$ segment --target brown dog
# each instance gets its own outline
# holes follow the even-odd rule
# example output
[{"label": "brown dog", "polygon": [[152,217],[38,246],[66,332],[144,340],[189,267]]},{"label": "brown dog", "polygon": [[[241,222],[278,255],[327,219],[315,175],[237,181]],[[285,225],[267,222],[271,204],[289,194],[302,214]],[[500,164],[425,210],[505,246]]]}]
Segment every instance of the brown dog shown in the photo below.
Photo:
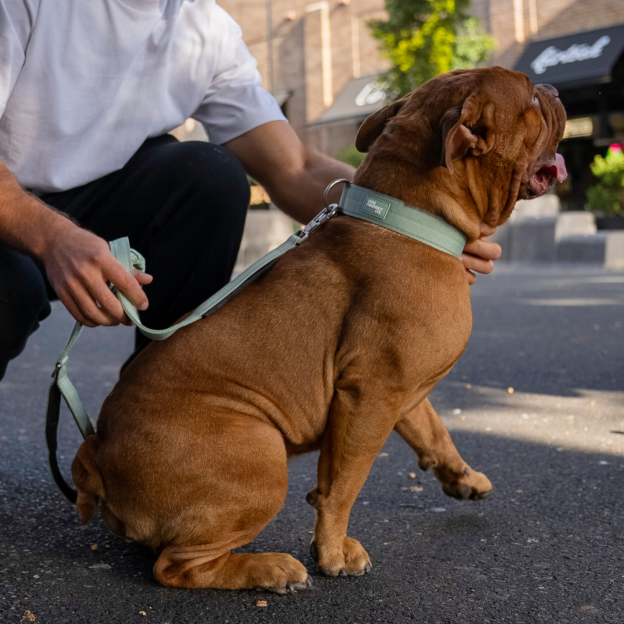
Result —
[{"label": "brown dog", "polygon": [[[472,326],[469,290],[463,266],[456,258],[379,226],[347,216],[337,216],[294,251],[287,253],[269,273],[209,318],[179,331],[170,340],[151,344],[126,370],[101,410],[97,434],[84,440],[72,465],[80,517],[86,523],[101,502],[103,520],[112,531],[159,549],[154,575],[163,585],[238,589],[260,587],[284,593],[310,586],[306,567],[286,553],[233,554],[229,551],[252,541],[279,511],[287,494],[287,458],[320,449],[317,486],[306,497],[318,514],[310,551],[326,575],[361,575],[372,567],[367,553],[358,541],[346,536],[350,511],[376,457],[394,427],[415,451],[422,469],[432,468],[448,496],[481,500],[492,491],[488,478],[466,466],[426,396],[465,350]],[[525,75],[496,67],[444,74],[366,120],[358,136],[357,147],[370,153],[357,173],[355,183],[440,215],[475,240],[482,222],[495,226],[505,222],[518,199],[544,194],[566,170],[555,150],[564,130],[565,112],[552,86],[535,87]]]}]

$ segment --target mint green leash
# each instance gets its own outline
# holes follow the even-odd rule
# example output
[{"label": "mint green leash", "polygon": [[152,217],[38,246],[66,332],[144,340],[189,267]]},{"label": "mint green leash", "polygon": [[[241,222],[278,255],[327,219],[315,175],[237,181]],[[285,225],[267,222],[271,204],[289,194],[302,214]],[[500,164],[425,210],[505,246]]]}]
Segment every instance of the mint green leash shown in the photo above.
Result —
[{"label": "mint green leash", "polygon": [[[145,336],[153,340],[166,340],[178,330],[208,316],[221,307],[247,286],[264,274],[287,252],[300,244],[329,219],[339,214],[344,214],[370,222],[412,238],[458,258],[461,254],[466,241],[465,235],[439,217],[418,208],[407,206],[400,200],[362,188],[343,179],[332,182],[325,191],[325,208],[307,225],[293,234],[286,242],[257,261],[198,307],[194,312],[182,321],[166,329],[156,330],[148,328],[141,323],[137,310],[122,292],[112,287],[126,314]],[[69,379],[67,372],[68,356],[82,329],[82,325],[76,321],[68,342],[57,362],[52,376],[53,380],[49,390],[46,418],[46,439],[48,447],[49,461],[54,480],[70,502],[76,504],[77,494],[65,481],[60,471],[56,455],[57,445],[57,433],[62,395],[83,437],[95,434],[94,428],[75,388]],[[142,255],[130,248],[129,238],[122,238],[110,242],[111,251],[131,275],[134,269],[145,271],[145,260]],[[332,187],[340,183],[345,184],[339,204],[326,205],[328,194]]]},{"label": "mint green leash", "polygon": [[[113,291],[119,300],[126,314],[145,336],[153,340],[164,340],[168,338],[180,329],[204,318],[215,311],[241,290],[265,273],[283,254],[299,245],[307,236],[306,229],[298,231],[279,247],[265,255],[203,303],[190,315],[182,321],[166,329],[158,330],[147,328],[140,320],[137,310],[125,295],[115,287]],[[132,275],[134,267],[141,271],[145,271],[145,260],[141,254],[131,249],[128,238],[122,238],[110,242],[111,251]],[[324,212],[314,219],[319,220]]]}]

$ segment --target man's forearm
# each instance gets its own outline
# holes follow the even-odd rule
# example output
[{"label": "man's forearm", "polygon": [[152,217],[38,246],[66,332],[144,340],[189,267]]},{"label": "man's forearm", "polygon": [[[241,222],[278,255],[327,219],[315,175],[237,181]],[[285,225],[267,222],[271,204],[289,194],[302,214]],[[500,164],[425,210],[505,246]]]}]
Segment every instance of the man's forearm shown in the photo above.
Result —
[{"label": "man's forearm", "polygon": [[108,281],[124,292],[139,309],[144,310],[149,303],[140,287],[151,282],[151,276],[144,274],[130,275],[120,262],[113,256],[106,241],[74,224],[71,220],[23,190],[16,179],[4,166],[0,164],[0,242],[41,261],[44,266],[49,282],[59,298],[76,320],[90,327],[102,325],[132,324],[125,314],[120,304],[108,287]]},{"label": "man's forearm", "polygon": [[41,259],[44,254],[47,243],[54,232],[64,227],[71,226],[71,222],[62,215],[47,206],[35,197],[24,191],[17,180],[5,166],[0,163],[0,242],[30,256]]},{"label": "man's forearm", "polygon": [[[265,187],[273,202],[292,218],[302,223],[308,223],[323,207],[323,194],[328,184],[338,178],[352,179],[355,171],[352,167],[303,146],[293,129],[286,121],[275,121],[262,125],[227,143],[227,147],[232,150],[252,177]],[[336,188],[331,197],[332,202],[339,201],[340,189]]]},{"label": "man's forearm", "polygon": [[[324,205],[323,196],[327,185],[334,180],[340,178],[353,179],[355,169],[351,166],[314,151],[309,151],[307,161],[302,169],[285,176],[271,188],[266,189],[276,205],[294,219],[302,223],[307,223],[317,214],[321,211]],[[343,187],[338,186],[332,190],[329,198],[330,202],[338,202]]]}]

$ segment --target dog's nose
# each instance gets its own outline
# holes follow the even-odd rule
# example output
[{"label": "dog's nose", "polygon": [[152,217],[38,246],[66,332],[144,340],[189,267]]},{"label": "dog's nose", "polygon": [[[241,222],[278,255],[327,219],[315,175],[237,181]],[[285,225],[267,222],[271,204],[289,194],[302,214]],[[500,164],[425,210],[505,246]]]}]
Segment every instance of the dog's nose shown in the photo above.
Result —
[{"label": "dog's nose", "polygon": [[558,97],[558,92],[556,88],[551,85],[547,84],[540,84],[535,86],[538,88],[546,92],[547,92],[554,97]]}]

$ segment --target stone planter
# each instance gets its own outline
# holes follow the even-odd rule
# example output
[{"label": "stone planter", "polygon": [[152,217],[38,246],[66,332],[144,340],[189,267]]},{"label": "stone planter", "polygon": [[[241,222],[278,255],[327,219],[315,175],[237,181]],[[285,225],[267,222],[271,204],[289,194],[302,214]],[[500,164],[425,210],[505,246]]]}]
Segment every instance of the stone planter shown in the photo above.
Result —
[{"label": "stone planter", "polygon": [[557,262],[569,262],[595,264],[606,269],[624,269],[624,231],[602,231],[592,235],[574,235],[561,239],[557,247]]}]

